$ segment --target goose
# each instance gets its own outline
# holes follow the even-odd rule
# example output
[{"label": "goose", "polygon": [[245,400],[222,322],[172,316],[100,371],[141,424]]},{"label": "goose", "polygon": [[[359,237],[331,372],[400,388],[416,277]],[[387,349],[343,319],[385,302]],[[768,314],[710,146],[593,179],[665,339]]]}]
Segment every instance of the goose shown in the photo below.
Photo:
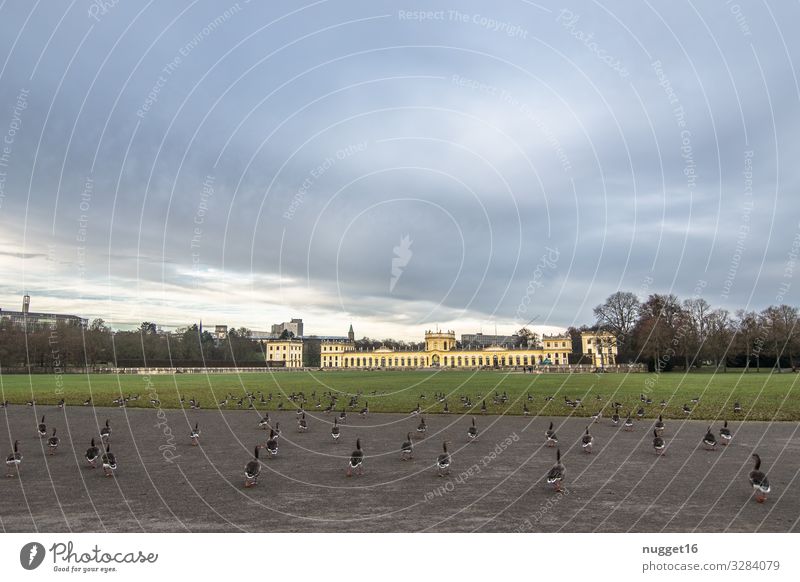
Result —
[{"label": "goose", "polygon": [[8,408],[9,403],[6,399],[5,401],[0,402],[0,409],[3,409]]},{"label": "goose", "polygon": [[101,439],[103,443],[107,443],[110,439],[110,437],[112,430],[109,424],[108,418],[105,422],[105,426],[101,428],[100,433]]},{"label": "goose", "polygon": [[487,407],[485,399],[482,402],[481,409],[479,410],[482,412],[480,413],[485,415],[487,412]]},{"label": "goose", "polygon": [[665,428],[665,425],[663,421],[662,415],[660,414],[654,426],[654,430],[658,433],[658,435],[662,434]]},{"label": "goose", "polygon": [[624,430],[629,432],[633,430],[634,423],[633,422],[630,411],[629,412],[623,424]]},{"label": "goose", "polygon": [[334,418],[334,423],[331,429],[331,435],[334,441],[338,440],[338,439],[340,435],[340,428],[338,424],[338,418]]},{"label": "goose", "polygon": [[645,414],[645,410],[643,407],[639,407],[636,413],[637,418],[641,419],[642,418],[643,418]]},{"label": "goose", "polygon": [[593,413],[591,417],[593,422],[595,423],[599,422],[599,421],[602,416],[602,412],[600,411],[596,411],[598,412]]},{"label": "goose", "polygon": [[475,422],[475,418],[473,416],[472,420],[472,424],[468,429],[468,434],[467,432],[468,439],[472,441],[477,439],[478,433]]},{"label": "goose", "polygon": [[561,492],[566,469],[565,467],[561,462],[560,449],[557,449],[557,454],[556,463],[550,470],[547,475],[547,483],[553,486],[553,489],[557,492]]},{"label": "goose", "polygon": [[349,478],[353,473],[354,470],[358,476],[363,474],[363,463],[364,457],[359,437],[356,442],[356,449],[351,453],[346,474]]},{"label": "goose", "polygon": [[85,453],[85,457],[89,466],[92,468],[96,468],[96,464],[97,460],[100,456],[100,449],[96,446],[94,438],[91,438],[90,446]]},{"label": "goose", "polygon": [[45,422],[45,416],[42,416],[41,421],[38,425],[38,433],[40,438],[43,438],[47,436],[47,428]]},{"label": "goose", "polygon": [[49,454],[51,455],[55,454],[56,450],[60,443],[60,438],[56,434],[56,430],[54,427],[52,434],[48,439]]},{"label": "goose", "polygon": [[267,450],[268,459],[277,456],[278,452],[278,444],[276,434],[274,429],[270,429],[270,438],[266,442],[265,447]]},{"label": "goose", "polygon": [[667,401],[664,399],[662,399],[660,403],[661,408],[665,408],[667,405]]},{"label": "goose", "polygon": [[308,429],[307,421],[306,420],[305,414],[304,412],[298,420],[297,427],[298,432],[306,432]]},{"label": "goose", "polygon": [[689,414],[691,413],[691,408],[687,405],[689,404],[684,404],[682,409],[684,413],[688,415]]},{"label": "goose", "polygon": [[343,408],[338,417],[341,424],[345,424],[346,422],[346,412],[344,408]]},{"label": "goose", "polygon": [[84,401],[82,405],[84,406],[88,406],[91,405],[92,401],[91,396]]},{"label": "goose", "polygon": [[190,435],[191,443],[193,446],[197,446],[199,443],[200,430],[199,429],[199,423],[196,423],[194,429],[190,431]]},{"label": "goose", "polygon": [[281,423],[277,422],[275,423],[274,432],[274,438],[277,440],[281,433],[280,424]]},{"label": "goose", "polygon": [[257,445],[254,449],[254,458],[247,463],[244,470],[244,476],[245,478],[244,487],[249,488],[257,484],[257,480],[260,472],[259,448]]},{"label": "goose", "polygon": [[589,431],[588,425],[583,436],[582,435],[581,444],[583,449],[585,453],[591,453],[593,442],[593,437]]},{"label": "goose", "polygon": [[61,398],[57,405],[59,409],[63,409],[65,405],[65,399]]},{"label": "goose", "polygon": [[732,434],[728,426],[727,420],[724,420],[724,424],[720,431],[721,441],[720,441],[722,445],[728,445],[732,438]]},{"label": "goose", "polygon": [[444,402],[443,413],[448,414],[450,413],[447,401]]},{"label": "goose", "polygon": [[523,414],[524,416],[528,416],[530,413],[529,409],[528,408],[527,403],[523,403]]},{"label": "goose", "polygon": [[420,416],[420,421],[416,429],[418,437],[423,438],[425,434],[427,431],[427,425],[425,421],[424,417]]},{"label": "goose", "polygon": [[705,447],[709,450],[714,450],[717,444],[716,439],[714,435],[711,431],[711,426],[709,426],[706,434],[703,438],[703,443]]},{"label": "goose", "polygon": [[533,402],[533,396],[529,393],[527,393],[527,401],[531,402],[532,400]]},{"label": "goose", "polygon": [[758,503],[762,503],[766,500],[766,496],[770,491],[770,486],[769,481],[765,473],[760,470],[761,462],[760,456],[756,454],[751,455],[755,460],[755,464],[754,468],[749,475],[749,479],[754,491],[755,498]]},{"label": "goose", "polygon": [[613,426],[618,426],[620,421],[619,408],[617,407],[611,417],[611,421]]},{"label": "goose", "polygon": [[104,471],[105,477],[111,477],[113,473],[117,468],[117,462],[114,454],[110,450],[110,444],[106,444],[105,452],[102,456],[101,460]]},{"label": "goose", "polygon": [[406,440],[402,443],[401,448],[401,460],[409,460],[413,458],[413,445],[410,431],[407,435]]},{"label": "goose", "polygon": [[443,452],[438,455],[437,462],[437,466],[438,476],[443,477],[441,476],[449,475],[449,473],[451,462],[451,457],[447,449],[447,441],[443,441]]},{"label": "goose", "polygon": [[265,412],[265,415],[260,418],[258,423],[258,427],[263,430],[265,430],[269,428],[270,422],[269,414]]},{"label": "goose", "polygon": [[742,408],[739,402],[737,400],[734,404],[733,411],[734,413],[738,413],[737,414],[742,412]]},{"label": "goose", "polygon": [[662,455],[665,447],[665,441],[663,437],[659,433],[655,428],[652,435],[654,435],[653,442],[653,446],[655,451],[657,455]]},{"label": "goose", "polygon": [[548,429],[545,434],[546,438],[546,446],[551,447],[555,446],[558,442],[557,436],[553,428],[553,422],[551,421]]},{"label": "goose", "polygon": [[368,403],[369,402],[365,401],[365,405],[360,412],[360,414],[362,417],[366,417],[367,416],[369,412],[369,408]]},{"label": "goose", "polygon": [[296,409],[296,418],[299,419],[303,414],[304,416],[305,412],[303,407],[302,405]]},{"label": "goose", "polygon": [[7,472],[7,477],[13,477],[19,474],[19,466],[21,463],[23,458],[19,450],[19,441],[15,441],[14,444],[13,452],[7,456],[6,460]]}]

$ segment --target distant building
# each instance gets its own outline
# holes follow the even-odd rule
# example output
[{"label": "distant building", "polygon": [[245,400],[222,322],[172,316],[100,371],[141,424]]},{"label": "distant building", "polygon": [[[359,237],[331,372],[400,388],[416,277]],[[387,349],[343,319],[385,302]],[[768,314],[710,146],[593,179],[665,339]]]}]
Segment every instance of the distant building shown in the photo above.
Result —
[{"label": "distant building", "polygon": [[612,366],[616,365],[617,349],[616,339],[613,334],[606,332],[585,332],[581,334],[582,352],[587,360],[596,367],[601,368],[607,366]]},{"label": "distant building", "polygon": [[214,339],[219,341],[226,339],[228,331],[228,325],[216,325],[214,333]]},{"label": "distant building", "polygon": [[291,338],[289,339],[272,339],[264,340],[265,356],[267,366],[272,367],[301,368],[304,366],[303,359],[303,345],[304,343],[302,339]]},{"label": "distant building", "polygon": [[8,321],[15,327],[30,332],[45,329],[54,329],[61,325],[72,325],[86,328],[88,324],[88,320],[74,315],[50,313],[30,312],[30,296],[26,294],[23,298],[22,311],[8,311],[0,309],[0,321]]},{"label": "distant building", "polygon": [[569,366],[569,357],[573,352],[571,338],[566,335],[544,335],[540,346],[530,347],[519,347],[491,344],[481,347],[457,347],[455,331],[425,331],[425,346],[423,350],[395,350],[384,347],[373,350],[357,350],[350,338],[331,338],[321,340],[321,367],[326,368],[475,368],[490,367],[494,368],[556,366]]},{"label": "distant building", "polygon": [[481,332],[470,334],[461,334],[461,343],[463,348],[481,348],[493,346],[497,346],[511,348],[519,345],[520,339],[518,335],[514,334],[510,336],[500,335],[485,335]]},{"label": "distant building", "polygon": [[271,334],[275,337],[280,337],[284,331],[289,331],[296,337],[303,336],[303,320],[294,318],[289,321],[278,324],[273,324],[271,328]]}]

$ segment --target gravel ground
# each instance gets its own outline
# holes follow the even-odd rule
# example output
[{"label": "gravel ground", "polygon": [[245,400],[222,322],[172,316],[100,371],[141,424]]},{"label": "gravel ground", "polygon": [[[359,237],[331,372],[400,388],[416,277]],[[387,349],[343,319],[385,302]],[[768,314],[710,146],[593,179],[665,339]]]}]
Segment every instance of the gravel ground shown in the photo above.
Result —
[{"label": "gravel ground", "polygon": [[[788,532],[800,530],[800,435],[797,423],[732,422],[732,444],[709,452],[700,446],[707,422],[667,421],[667,453],[657,458],[652,449],[652,420],[637,421],[633,432],[625,432],[604,418],[589,428],[596,439],[592,454],[583,453],[579,444],[587,419],[554,418],[567,476],[563,495],[553,492],[542,480],[555,460],[555,450],[542,446],[549,418],[476,416],[479,440],[467,443],[468,418],[457,415],[427,416],[428,434],[415,442],[414,460],[400,461],[398,450],[408,431],[415,433],[418,418],[395,414],[349,415],[338,443],[330,439],[331,416],[314,412],[308,415],[309,432],[298,434],[294,412],[270,413],[282,426],[278,458],[265,459],[257,487],[243,489],[243,469],[255,445],[266,440],[255,411],[180,410],[40,407],[11,406],[0,413],[3,426],[1,446],[10,453],[12,438],[17,438],[24,458],[19,477],[0,480],[0,526],[6,532],[123,531],[276,531],[439,532],[744,531]],[[107,417],[113,430],[111,444],[120,465],[113,478],[103,478],[102,468],[88,469],[82,455]],[[748,480],[753,451],[760,453],[773,490],[765,504],[755,503]],[[345,467],[357,436],[361,438],[366,458],[364,476],[345,477]],[[46,442],[36,435],[37,418],[44,414],[49,431],[56,427],[62,442],[54,456],[47,455]],[[438,477],[434,465],[444,440],[449,440],[453,461],[450,477]],[[200,422],[201,446],[192,447],[188,435],[195,422]]]}]

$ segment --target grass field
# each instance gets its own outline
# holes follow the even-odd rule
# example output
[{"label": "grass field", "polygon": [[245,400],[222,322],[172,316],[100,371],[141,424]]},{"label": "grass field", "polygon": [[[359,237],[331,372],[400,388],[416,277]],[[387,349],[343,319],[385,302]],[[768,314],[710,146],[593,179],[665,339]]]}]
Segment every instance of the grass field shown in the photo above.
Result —
[{"label": "grass field", "polygon": [[[473,413],[478,413],[485,398],[488,414],[522,414],[525,403],[531,414],[589,416],[601,410],[606,417],[614,413],[610,403],[622,402],[621,416],[644,406],[648,418],[662,413],[667,418],[775,420],[800,420],[800,375],[789,373],[749,372],[708,373],[616,374],[536,374],[447,371],[427,371],[290,372],[205,375],[137,376],[131,375],[0,375],[0,400],[23,404],[33,398],[39,404],[55,404],[62,398],[70,405],[80,405],[91,395],[94,406],[112,406],[112,400],[120,396],[139,395],[139,399],[127,402],[130,407],[151,407],[150,398],[156,397],[163,408],[178,408],[181,397],[199,400],[202,408],[214,408],[230,394],[226,408],[237,409],[238,399],[248,392],[255,394],[255,408],[269,410],[294,408],[298,405],[287,396],[303,392],[307,398],[305,408],[311,412],[323,409],[330,403],[329,392],[339,393],[337,411],[350,403],[349,395],[358,395],[358,403],[347,410],[361,409],[367,401],[372,412],[409,412],[419,404],[425,413],[441,413],[444,405],[434,395],[444,392],[451,413],[468,413],[471,409],[463,407],[462,396],[470,397]],[[582,399],[582,405],[576,409],[565,405],[564,397]],[[733,406],[736,401],[741,402],[742,412],[734,416]],[[652,404],[645,405],[639,400],[642,393],[652,399]],[[509,397],[505,403],[494,400],[495,393]],[[690,416],[683,412],[684,403],[692,408]],[[663,399],[669,403],[663,409],[660,404]],[[262,392],[267,403],[261,403]]]}]

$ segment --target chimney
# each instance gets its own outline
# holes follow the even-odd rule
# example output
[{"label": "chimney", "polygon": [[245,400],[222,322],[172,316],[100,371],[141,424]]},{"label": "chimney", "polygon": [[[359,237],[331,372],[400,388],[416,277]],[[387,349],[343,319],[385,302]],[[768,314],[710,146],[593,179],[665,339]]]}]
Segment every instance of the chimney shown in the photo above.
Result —
[{"label": "chimney", "polygon": [[23,296],[22,311],[24,314],[28,314],[29,312],[30,301],[30,297],[27,293]]}]

